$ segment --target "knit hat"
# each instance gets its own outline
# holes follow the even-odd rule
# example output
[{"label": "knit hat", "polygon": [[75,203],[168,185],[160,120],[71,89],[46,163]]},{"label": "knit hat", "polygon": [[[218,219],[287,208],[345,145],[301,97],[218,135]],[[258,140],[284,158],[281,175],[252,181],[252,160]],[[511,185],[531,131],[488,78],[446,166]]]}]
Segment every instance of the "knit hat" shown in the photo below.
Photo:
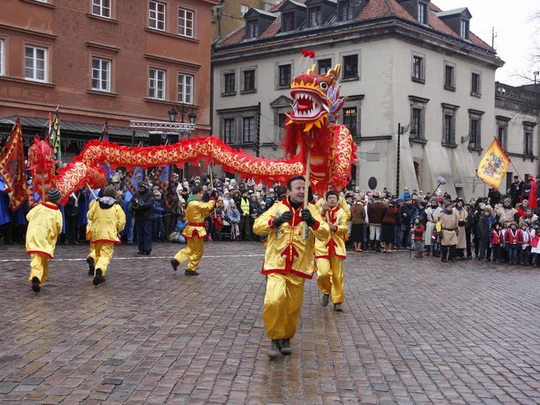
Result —
[{"label": "knit hat", "polygon": [[111,197],[115,198],[116,196],[116,191],[114,187],[110,185],[105,187],[103,194],[104,197]]},{"label": "knit hat", "polygon": [[47,197],[48,201],[55,203],[61,200],[62,196],[59,190],[55,188],[52,188],[48,193]]},{"label": "knit hat", "polygon": [[448,208],[451,204],[452,206],[452,202],[449,200],[445,200],[443,204],[445,208]]}]

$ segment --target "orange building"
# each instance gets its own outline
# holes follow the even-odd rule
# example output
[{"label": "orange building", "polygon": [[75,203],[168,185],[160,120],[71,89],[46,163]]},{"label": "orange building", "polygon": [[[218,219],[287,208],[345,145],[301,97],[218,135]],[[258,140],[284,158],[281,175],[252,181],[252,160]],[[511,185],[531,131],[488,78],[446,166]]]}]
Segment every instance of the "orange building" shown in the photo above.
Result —
[{"label": "orange building", "polygon": [[[133,129],[132,121],[169,121],[169,110],[177,109],[177,121],[188,121],[189,116],[196,119],[195,128],[190,136],[206,136],[210,134],[211,31],[212,7],[218,3],[214,0],[2,0],[2,17],[0,21],[0,132],[4,137],[10,130],[17,117],[21,118],[26,145],[46,125],[49,114],[58,107],[61,125],[63,160],[68,161],[80,151],[86,141],[98,138],[107,119],[110,140],[123,144],[149,142],[148,130]],[[191,131],[182,131],[179,136],[187,135]]]}]

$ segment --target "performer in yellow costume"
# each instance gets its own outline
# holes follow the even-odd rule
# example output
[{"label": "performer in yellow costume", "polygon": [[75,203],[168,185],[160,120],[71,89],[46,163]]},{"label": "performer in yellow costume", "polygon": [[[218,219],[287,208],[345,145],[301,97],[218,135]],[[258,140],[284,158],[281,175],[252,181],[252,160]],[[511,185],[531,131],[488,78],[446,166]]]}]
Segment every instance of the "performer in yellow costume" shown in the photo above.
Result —
[{"label": "performer in yellow costume", "polygon": [[175,272],[179,265],[189,259],[189,262],[185,270],[185,275],[190,276],[196,276],[200,274],[196,271],[201,261],[204,251],[204,238],[207,234],[204,224],[205,218],[211,214],[215,206],[215,199],[212,197],[208,203],[202,202],[203,190],[201,186],[196,186],[193,190],[191,195],[187,200],[186,219],[188,223],[182,234],[187,239],[187,247],[179,251],[170,262]]},{"label": "performer in yellow costume", "polygon": [[90,238],[90,242],[93,249],[92,252],[95,271],[93,282],[96,286],[104,281],[108,266],[114,254],[114,245],[122,243],[118,234],[124,229],[126,222],[126,216],[120,204],[117,203],[116,196],[116,190],[111,184],[104,189],[103,196],[91,202],[87,215],[88,221],[87,227]]},{"label": "performer in yellow costume", "polygon": [[317,283],[320,290],[323,294],[322,305],[327,307],[331,293],[335,311],[342,311],[341,305],[344,301],[344,286],[343,261],[346,257],[346,251],[344,238],[348,231],[348,214],[344,209],[339,206],[339,194],[333,190],[326,193],[326,203],[321,206],[321,214],[323,218],[328,224],[331,232],[325,241],[316,240],[315,245],[315,255],[317,262]]},{"label": "performer in yellow costume", "polygon": [[47,197],[48,201],[38,205],[31,209],[26,216],[28,223],[26,238],[26,253],[31,255],[31,259],[30,266],[31,268],[29,280],[32,284],[33,291],[38,293],[48,277],[48,260],[54,258],[54,255],[57,239],[62,230],[63,222],[62,214],[58,205],[62,197],[61,192],[57,189],[53,188],[48,193]]},{"label": "performer in yellow costume", "polygon": [[255,219],[253,230],[256,235],[263,236],[268,235],[268,243],[266,249],[262,273],[267,275],[266,294],[264,300],[264,322],[267,335],[272,341],[268,356],[272,359],[277,358],[280,353],[286,355],[291,354],[290,339],[295,335],[303,301],[305,279],[311,279],[315,271],[315,266],[313,254],[315,239],[325,241],[329,234],[329,227],[322,218],[315,205],[311,204],[304,208],[305,180],[300,176],[295,176],[290,179],[287,185],[288,197],[282,201],[274,203],[271,208]]}]

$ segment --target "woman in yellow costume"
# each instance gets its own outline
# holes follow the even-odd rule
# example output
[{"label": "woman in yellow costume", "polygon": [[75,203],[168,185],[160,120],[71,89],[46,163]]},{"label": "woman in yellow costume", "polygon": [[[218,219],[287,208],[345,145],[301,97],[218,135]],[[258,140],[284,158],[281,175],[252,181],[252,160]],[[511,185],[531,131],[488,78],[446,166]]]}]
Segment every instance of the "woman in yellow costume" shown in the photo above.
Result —
[{"label": "woman in yellow costume", "polygon": [[54,258],[55,249],[58,236],[61,232],[63,224],[62,214],[58,204],[62,197],[61,192],[57,189],[53,188],[48,193],[47,197],[48,201],[31,209],[26,216],[28,223],[26,238],[26,253],[31,255],[31,259],[30,266],[31,268],[29,280],[32,284],[33,291],[38,293],[48,277],[48,260]]},{"label": "woman in yellow costume", "polygon": [[187,203],[186,216],[188,223],[182,234],[187,239],[187,247],[181,250],[170,260],[173,270],[176,271],[179,265],[189,259],[189,261],[184,274],[187,276],[196,276],[200,274],[196,271],[201,261],[204,251],[204,239],[207,234],[205,227],[205,218],[211,214],[215,206],[215,199],[212,197],[208,203],[202,202],[203,190],[201,186],[196,186],[193,190],[191,195],[188,199]]},{"label": "woman in yellow costume", "polygon": [[114,254],[114,245],[122,243],[118,234],[124,229],[126,222],[126,216],[120,204],[117,203],[116,196],[116,191],[113,185],[108,185],[103,192],[103,196],[91,202],[87,215],[88,221],[87,227],[90,238],[90,242],[93,248],[91,252],[93,262],[95,269],[93,284],[97,285],[104,282],[108,266]]},{"label": "woman in yellow costume", "polygon": [[287,185],[288,197],[282,201],[274,203],[271,208],[255,219],[253,230],[256,235],[263,236],[268,235],[268,241],[265,254],[262,273],[267,275],[267,283],[264,301],[264,322],[267,335],[271,340],[271,348],[267,355],[272,359],[277,358],[280,354],[291,355],[290,339],[295,335],[303,301],[305,279],[311,279],[315,271],[313,254],[315,239],[325,241],[329,234],[328,224],[323,220],[315,205],[311,204],[304,208],[305,180],[300,176],[295,176],[290,179]]}]

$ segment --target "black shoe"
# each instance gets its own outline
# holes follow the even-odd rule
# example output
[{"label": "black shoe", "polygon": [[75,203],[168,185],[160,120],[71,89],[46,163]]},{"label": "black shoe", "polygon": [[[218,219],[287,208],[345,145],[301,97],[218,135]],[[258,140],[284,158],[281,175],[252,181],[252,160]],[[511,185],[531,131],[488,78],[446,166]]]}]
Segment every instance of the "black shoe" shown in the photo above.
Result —
[{"label": "black shoe", "polygon": [[185,275],[188,276],[197,276],[200,274],[196,271],[193,271],[185,270]]},{"label": "black shoe", "polygon": [[32,281],[32,290],[37,293],[40,292],[41,287],[40,286],[40,282],[38,278],[37,277],[33,277],[31,283]]},{"label": "black shoe", "polygon": [[292,354],[292,349],[290,346],[290,339],[282,339],[280,343],[279,347],[281,354],[285,355],[289,355]]},{"label": "black shoe", "polygon": [[324,294],[321,301],[321,305],[324,307],[328,306],[329,302],[329,294]]},{"label": "black shoe", "polygon": [[334,311],[338,312],[342,312],[343,310],[341,304],[337,303],[339,304],[334,304]]},{"label": "black shoe", "polygon": [[442,258],[444,259],[441,259],[441,262],[447,262],[450,260],[446,259]]},{"label": "black shoe", "polygon": [[177,269],[180,263],[175,259],[174,258],[170,260],[171,265],[174,271],[177,271]]},{"label": "black shoe", "polygon": [[105,282],[105,278],[102,275],[102,270],[98,268],[95,273],[96,273],[94,278],[93,280],[93,284],[96,286],[100,284],[101,283]]},{"label": "black shoe", "polygon": [[146,254],[145,251],[141,250],[140,249],[137,253],[138,255],[142,255]]},{"label": "black shoe", "polygon": [[268,357],[272,359],[279,357],[280,349],[280,345],[278,340],[272,340],[271,345],[271,347],[268,353]]},{"label": "black shoe", "polygon": [[146,255],[150,255],[151,251],[147,250],[148,251],[144,251],[145,256]]},{"label": "black shoe", "polygon": [[88,270],[88,276],[94,276],[95,266],[95,264],[93,258],[89,257],[87,257],[86,262],[87,262],[89,267]]}]

